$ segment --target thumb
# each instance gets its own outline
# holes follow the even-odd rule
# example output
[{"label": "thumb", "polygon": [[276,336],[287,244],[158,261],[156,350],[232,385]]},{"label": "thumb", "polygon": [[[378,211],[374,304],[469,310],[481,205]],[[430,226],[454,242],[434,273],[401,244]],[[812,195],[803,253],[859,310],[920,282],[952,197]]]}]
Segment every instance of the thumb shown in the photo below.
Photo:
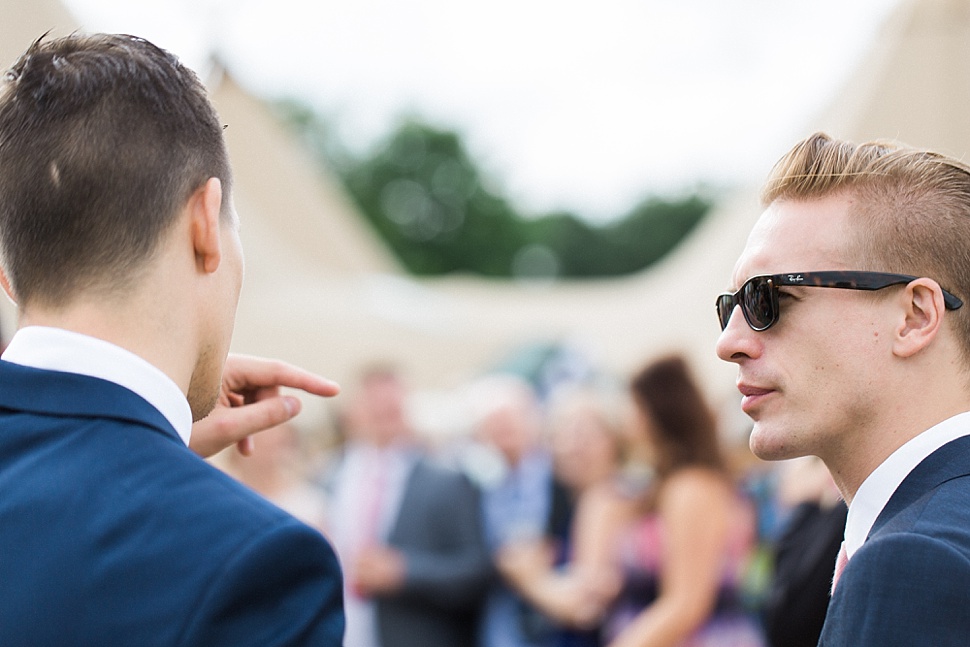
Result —
[{"label": "thumb", "polygon": [[[230,413],[240,416],[239,427],[239,433],[245,434],[234,441],[239,452],[244,456],[250,456],[255,450],[254,434],[276,426],[290,420],[298,414],[301,408],[301,403],[299,399],[291,396],[275,396],[267,399],[260,400],[243,408],[236,408],[230,409]],[[250,411],[243,411],[244,408]]]},{"label": "thumb", "polygon": [[[302,407],[298,398],[291,396],[274,396],[249,404],[236,407],[217,407],[205,418],[195,423],[190,440],[190,447],[203,457],[209,457],[229,446],[245,440],[251,435],[283,423],[297,415]],[[252,448],[251,442],[245,442],[239,449],[245,454],[250,453]]]},{"label": "thumb", "polygon": [[227,427],[233,441],[237,441],[254,434],[276,426],[290,420],[298,414],[301,408],[301,403],[298,398],[291,396],[273,396],[239,407],[228,408],[225,413],[227,420]]}]

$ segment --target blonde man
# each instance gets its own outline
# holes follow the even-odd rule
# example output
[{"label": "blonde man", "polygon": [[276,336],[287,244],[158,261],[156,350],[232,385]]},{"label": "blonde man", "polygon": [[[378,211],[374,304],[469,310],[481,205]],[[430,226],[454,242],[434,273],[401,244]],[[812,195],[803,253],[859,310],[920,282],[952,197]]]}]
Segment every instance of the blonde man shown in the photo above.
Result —
[{"label": "blonde man", "polygon": [[970,293],[970,168],[957,161],[931,152],[880,143],[854,145],[817,134],[797,144],[773,169],[762,196],[766,209],[752,231],[733,275],[731,292],[716,299],[722,332],[716,348],[720,358],[738,365],[742,408],[754,421],[750,444],[756,455],[769,460],[816,454],[825,462],[849,507],[844,546],[835,569],[833,593],[820,645],[963,645],[970,634],[967,583],[970,579],[970,353],[970,314],[962,302]]}]

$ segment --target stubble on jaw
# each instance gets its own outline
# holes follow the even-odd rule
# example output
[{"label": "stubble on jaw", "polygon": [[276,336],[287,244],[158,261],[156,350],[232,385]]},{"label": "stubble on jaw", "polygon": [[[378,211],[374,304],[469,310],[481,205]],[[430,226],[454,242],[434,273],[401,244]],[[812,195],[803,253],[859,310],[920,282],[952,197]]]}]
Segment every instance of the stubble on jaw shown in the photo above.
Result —
[{"label": "stubble on jaw", "polygon": [[192,374],[186,396],[192,413],[194,423],[206,417],[215,407],[220,397],[223,362],[217,361],[217,356],[211,346],[207,346],[201,353]]}]

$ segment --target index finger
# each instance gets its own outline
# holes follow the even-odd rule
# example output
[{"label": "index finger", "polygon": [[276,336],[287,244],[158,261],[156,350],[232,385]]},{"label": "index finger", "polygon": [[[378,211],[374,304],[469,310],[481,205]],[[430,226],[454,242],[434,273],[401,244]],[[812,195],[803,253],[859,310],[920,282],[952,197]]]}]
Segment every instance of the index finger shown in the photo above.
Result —
[{"label": "index finger", "polygon": [[227,358],[223,373],[223,382],[230,391],[238,391],[261,388],[286,387],[298,389],[310,394],[326,397],[337,395],[340,390],[339,385],[332,381],[319,375],[282,361],[244,355],[230,354]]}]

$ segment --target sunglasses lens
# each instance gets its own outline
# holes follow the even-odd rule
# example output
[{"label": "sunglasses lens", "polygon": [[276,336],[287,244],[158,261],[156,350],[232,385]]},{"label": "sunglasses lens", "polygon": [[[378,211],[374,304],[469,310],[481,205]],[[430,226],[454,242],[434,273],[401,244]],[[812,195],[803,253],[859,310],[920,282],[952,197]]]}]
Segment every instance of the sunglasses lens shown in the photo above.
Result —
[{"label": "sunglasses lens", "polygon": [[754,277],[746,282],[736,294],[722,294],[717,298],[716,307],[722,331],[727,328],[736,305],[740,305],[745,319],[749,326],[756,331],[764,331],[777,321],[778,313],[776,297],[771,277]]},{"label": "sunglasses lens", "polygon": [[739,299],[744,313],[749,324],[753,329],[758,331],[767,329],[776,321],[777,312],[771,279],[758,277],[750,280],[745,283],[740,292]]},{"label": "sunglasses lens", "polygon": [[716,307],[721,329],[724,330],[728,325],[734,309],[737,304],[732,294],[723,294],[718,297],[716,303]]}]

